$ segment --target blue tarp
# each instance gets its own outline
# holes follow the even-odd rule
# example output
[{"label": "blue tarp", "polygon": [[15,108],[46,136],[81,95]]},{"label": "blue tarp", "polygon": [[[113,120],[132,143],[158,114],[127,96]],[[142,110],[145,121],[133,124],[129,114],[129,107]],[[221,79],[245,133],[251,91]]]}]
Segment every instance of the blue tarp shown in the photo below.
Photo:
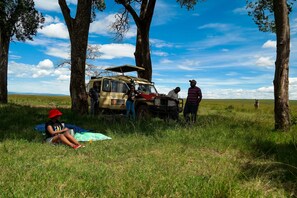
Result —
[{"label": "blue tarp", "polygon": [[[91,130],[84,129],[75,125],[71,124],[66,124],[65,122],[65,127],[70,128],[68,129],[73,129],[75,133],[76,132],[87,132]],[[40,124],[38,125],[37,125],[33,128],[36,130],[42,133],[45,133],[45,124]]]},{"label": "blue tarp", "polygon": [[[113,139],[100,133],[92,132],[89,131],[91,130],[87,130],[72,124],[66,124],[65,122],[65,127],[70,128],[68,129],[73,129],[75,133],[74,137],[79,141],[93,141],[102,140]],[[45,124],[39,124],[34,127],[35,130],[40,132],[43,134],[45,134]]]}]

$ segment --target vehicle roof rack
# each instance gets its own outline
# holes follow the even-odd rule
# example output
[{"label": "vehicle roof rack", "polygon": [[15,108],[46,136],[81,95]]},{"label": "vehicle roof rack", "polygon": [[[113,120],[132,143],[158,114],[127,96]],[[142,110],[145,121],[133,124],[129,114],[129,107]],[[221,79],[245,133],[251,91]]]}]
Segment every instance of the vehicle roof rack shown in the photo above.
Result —
[{"label": "vehicle roof rack", "polygon": [[144,71],[145,69],[141,67],[130,65],[127,64],[125,65],[114,67],[110,67],[105,69],[105,70],[114,72],[123,73],[135,71]]}]

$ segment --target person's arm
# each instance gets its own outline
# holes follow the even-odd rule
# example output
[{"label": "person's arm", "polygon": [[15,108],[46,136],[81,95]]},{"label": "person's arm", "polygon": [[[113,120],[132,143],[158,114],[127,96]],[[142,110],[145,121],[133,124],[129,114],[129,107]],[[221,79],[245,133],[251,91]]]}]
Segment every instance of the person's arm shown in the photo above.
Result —
[{"label": "person's arm", "polygon": [[48,132],[53,136],[55,136],[55,135],[63,133],[69,130],[67,127],[66,127],[61,130],[54,131],[52,126],[50,125],[48,125],[47,128]]},{"label": "person's arm", "polygon": [[200,88],[198,88],[198,104],[201,102],[202,98],[202,93]]}]

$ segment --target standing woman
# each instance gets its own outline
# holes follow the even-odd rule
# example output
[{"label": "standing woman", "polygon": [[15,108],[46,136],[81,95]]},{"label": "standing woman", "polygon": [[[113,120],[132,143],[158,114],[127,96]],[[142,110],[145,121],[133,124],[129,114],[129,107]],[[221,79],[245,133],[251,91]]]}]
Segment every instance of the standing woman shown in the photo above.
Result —
[{"label": "standing woman", "polygon": [[125,93],[123,97],[126,95],[128,96],[127,100],[126,101],[126,115],[128,119],[130,115],[131,112],[132,116],[132,118],[134,121],[136,117],[135,114],[135,106],[134,104],[135,98],[138,94],[138,92],[136,91],[134,86],[132,85],[131,85],[129,90]]},{"label": "standing woman", "polygon": [[46,142],[56,144],[54,143],[58,143],[62,142],[62,143],[71,147],[75,149],[82,147],[76,139],[69,133],[69,129],[65,127],[65,129],[59,120],[62,114],[58,109],[53,109],[49,111],[49,116],[48,116],[50,120],[45,124]]}]

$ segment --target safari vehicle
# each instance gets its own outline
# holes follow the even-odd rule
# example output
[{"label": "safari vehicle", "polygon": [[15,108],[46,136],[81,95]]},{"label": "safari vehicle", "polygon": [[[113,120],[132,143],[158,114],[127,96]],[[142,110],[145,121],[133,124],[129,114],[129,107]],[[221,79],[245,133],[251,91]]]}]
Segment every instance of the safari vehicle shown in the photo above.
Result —
[{"label": "safari vehicle", "polygon": [[[127,65],[115,67],[104,69],[112,73],[116,73],[116,75],[109,75],[96,77],[92,77],[87,85],[87,92],[97,83],[98,87],[99,97],[99,112],[102,113],[125,113],[126,107],[126,97],[123,97],[125,93],[129,90],[129,85],[134,85],[136,90],[140,93],[135,100],[135,109],[137,117],[145,117],[150,116],[164,118],[170,118],[172,114],[173,108],[168,105],[168,101],[173,99],[163,94],[159,94],[156,89],[153,83],[145,79],[132,76],[124,75],[125,73],[134,71],[144,70],[143,68],[135,66]],[[177,107],[181,113],[183,107],[183,101],[184,100],[180,99],[178,107]]]}]

